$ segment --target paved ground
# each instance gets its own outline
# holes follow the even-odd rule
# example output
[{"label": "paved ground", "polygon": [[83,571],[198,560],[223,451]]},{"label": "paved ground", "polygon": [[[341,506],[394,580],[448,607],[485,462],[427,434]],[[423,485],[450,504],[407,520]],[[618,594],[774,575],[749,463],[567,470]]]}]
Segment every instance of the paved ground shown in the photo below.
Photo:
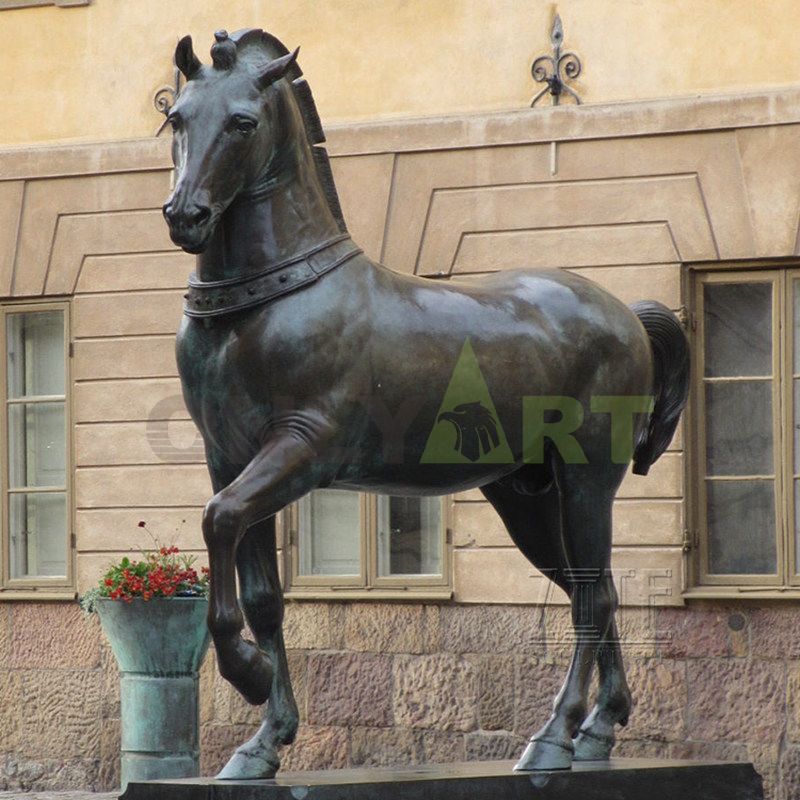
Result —
[{"label": "paved ground", "polygon": [[42,792],[0,791],[0,800],[116,800],[119,796],[118,792],[95,793],[87,791],[53,792],[55,791]]}]

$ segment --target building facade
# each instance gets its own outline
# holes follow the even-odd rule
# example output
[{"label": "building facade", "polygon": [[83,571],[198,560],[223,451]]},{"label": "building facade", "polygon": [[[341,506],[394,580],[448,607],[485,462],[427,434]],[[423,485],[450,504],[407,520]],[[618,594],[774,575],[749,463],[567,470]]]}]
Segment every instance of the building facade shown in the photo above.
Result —
[{"label": "building facade", "polygon": [[[0,1],[10,85],[0,126],[0,388],[3,392],[0,617],[0,787],[113,788],[118,782],[119,712],[116,667],[94,620],[82,618],[74,597],[95,583],[110,560],[150,545],[146,530],[203,558],[200,515],[211,492],[199,439],[181,401],[173,344],[192,258],[173,247],[159,211],[172,181],[168,135],[154,136],[162,121],[151,99],[172,78],[171,55],[176,37],[190,31],[199,54],[217,27],[263,26],[302,50],[300,59],[325,123],[328,149],[349,230],[366,252],[397,271],[440,279],[524,266],[566,268],[592,279],[628,303],[648,297],[679,312],[693,346],[691,406],[671,446],[646,477],[627,476],[615,503],[613,572],[621,595],[621,636],[636,707],[617,747],[619,755],[752,759],[773,799],[800,792],[800,573],[796,511],[800,298],[800,78],[790,39],[800,14],[790,3],[708,3],[560,3],[567,48],[579,54],[585,68],[573,86],[586,104],[527,108],[538,88],[527,71],[534,57],[548,51],[553,9],[512,2],[277,3],[239,3],[223,12],[209,4],[94,1],[73,6]],[[286,640],[303,722],[297,743],[286,750],[286,769],[514,757],[547,716],[571,655],[571,627],[565,599],[515,549],[492,509],[477,491],[426,502],[321,492],[281,516],[280,551],[287,597]],[[211,656],[200,685],[203,770],[211,774],[255,727],[261,710],[247,707],[217,675]]]}]

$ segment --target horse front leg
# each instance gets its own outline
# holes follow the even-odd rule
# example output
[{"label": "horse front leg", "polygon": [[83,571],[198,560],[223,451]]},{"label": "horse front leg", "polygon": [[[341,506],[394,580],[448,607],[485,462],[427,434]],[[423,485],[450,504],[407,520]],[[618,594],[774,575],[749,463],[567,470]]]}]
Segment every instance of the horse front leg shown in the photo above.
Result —
[{"label": "horse front leg", "polygon": [[251,704],[260,705],[268,699],[275,672],[275,666],[268,652],[241,637],[244,621],[236,593],[236,553],[248,527],[256,522],[267,519],[314,488],[313,459],[317,451],[311,446],[288,434],[269,442],[235,480],[215,494],[207,504],[203,519],[203,533],[209,556],[210,584],[208,626],[214,642],[220,674]]},{"label": "horse front leg", "polygon": [[284,603],[278,572],[275,527],[275,516],[250,527],[240,543],[236,558],[240,584],[241,603],[248,623],[260,648],[267,653],[274,667],[274,672],[266,714],[261,726],[252,738],[240,746],[216,778],[220,779],[256,779],[273,777],[280,766],[279,747],[293,742],[298,727],[299,715],[292,689],[282,630]]}]

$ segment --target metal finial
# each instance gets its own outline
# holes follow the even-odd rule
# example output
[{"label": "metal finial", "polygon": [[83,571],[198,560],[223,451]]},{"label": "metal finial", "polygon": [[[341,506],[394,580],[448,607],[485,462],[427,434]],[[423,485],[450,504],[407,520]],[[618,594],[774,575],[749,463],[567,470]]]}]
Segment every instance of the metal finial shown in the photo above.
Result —
[{"label": "metal finial", "polygon": [[216,42],[220,43],[225,41],[228,39],[229,35],[227,31],[222,29],[215,32],[214,35]]},{"label": "metal finial", "polygon": [[574,99],[577,105],[581,103],[578,95],[565,83],[577,78],[581,74],[582,64],[574,52],[561,53],[564,36],[563,26],[560,16],[556,14],[551,31],[551,41],[553,48],[553,56],[542,55],[535,59],[531,68],[532,77],[538,83],[544,83],[548,84],[532,99],[531,108],[548,92],[551,96],[553,105],[559,105],[561,93],[566,92]]}]

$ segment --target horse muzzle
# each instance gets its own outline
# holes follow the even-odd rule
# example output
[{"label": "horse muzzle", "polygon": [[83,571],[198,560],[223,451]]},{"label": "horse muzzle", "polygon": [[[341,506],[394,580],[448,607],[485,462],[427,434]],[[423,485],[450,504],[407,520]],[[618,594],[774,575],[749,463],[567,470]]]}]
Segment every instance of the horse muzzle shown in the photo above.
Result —
[{"label": "horse muzzle", "polygon": [[186,251],[193,254],[201,253],[206,247],[215,227],[216,220],[210,208],[203,205],[193,204],[186,206],[181,206],[169,200],[163,207],[163,213],[169,228],[170,237],[174,243]]}]

